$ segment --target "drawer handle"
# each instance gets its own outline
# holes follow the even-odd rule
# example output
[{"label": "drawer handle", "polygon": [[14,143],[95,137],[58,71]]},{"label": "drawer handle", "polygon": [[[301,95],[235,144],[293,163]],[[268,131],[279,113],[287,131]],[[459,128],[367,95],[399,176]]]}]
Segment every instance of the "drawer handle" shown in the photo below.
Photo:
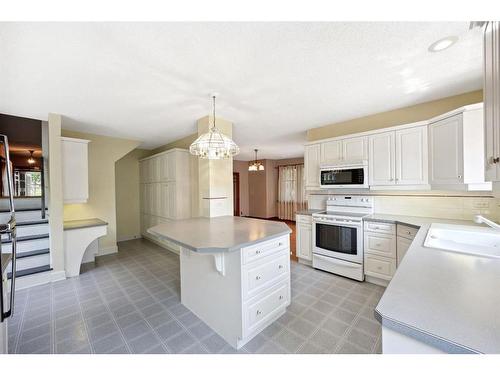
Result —
[{"label": "drawer handle", "polygon": [[261,278],[261,276],[257,275],[256,278],[256,280],[260,280]]},{"label": "drawer handle", "polygon": [[406,232],[408,233],[406,234],[411,235],[411,232],[409,231]]},{"label": "drawer handle", "polygon": [[263,313],[259,310],[257,310],[256,313],[257,316],[262,314]]},{"label": "drawer handle", "polygon": [[256,255],[261,254],[261,250],[256,250],[255,253],[258,254]]},{"label": "drawer handle", "polygon": [[279,269],[283,269],[283,265],[279,265],[278,268]]},{"label": "drawer handle", "polygon": [[279,242],[278,246],[283,246],[283,243],[281,242]]},{"label": "drawer handle", "polygon": [[279,296],[279,300],[283,300],[284,297],[281,295]]}]

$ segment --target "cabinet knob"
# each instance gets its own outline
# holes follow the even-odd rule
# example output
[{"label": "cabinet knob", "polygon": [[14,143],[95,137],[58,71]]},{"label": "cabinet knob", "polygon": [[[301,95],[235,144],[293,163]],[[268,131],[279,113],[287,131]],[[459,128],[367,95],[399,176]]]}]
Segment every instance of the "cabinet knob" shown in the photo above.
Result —
[{"label": "cabinet knob", "polygon": [[257,316],[262,314],[263,313],[259,310],[257,310],[256,313]]},{"label": "cabinet knob", "polygon": [[458,175],[458,178],[461,179],[462,177],[462,175]]},{"label": "cabinet knob", "polygon": [[283,265],[279,265],[278,268],[279,269],[283,269]]},{"label": "cabinet knob", "polygon": [[280,241],[278,245],[280,246],[283,246],[283,243],[281,242]]},{"label": "cabinet knob", "polygon": [[283,300],[284,297],[281,295],[279,296],[279,300]]},{"label": "cabinet knob", "polygon": [[409,231],[406,232],[408,233],[406,234],[411,235],[411,232]]},{"label": "cabinet knob", "polygon": [[256,277],[256,280],[260,280],[261,278],[258,274]]},{"label": "cabinet knob", "polygon": [[260,250],[256,250],[255,252],[256,254],[260,254],[262,252]]}]

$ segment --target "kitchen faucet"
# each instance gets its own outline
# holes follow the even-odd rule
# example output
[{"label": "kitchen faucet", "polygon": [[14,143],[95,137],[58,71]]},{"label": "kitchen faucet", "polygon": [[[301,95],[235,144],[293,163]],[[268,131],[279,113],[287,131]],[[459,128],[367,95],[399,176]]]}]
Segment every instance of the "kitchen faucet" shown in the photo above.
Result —
[{"label": "kitchen faucet", "polygon": [[492,228],[500,230],[500,225],[486,218],[481,215],[475,215],[474,218],[474,222],[479,224],[483,223],[486,224]]}]

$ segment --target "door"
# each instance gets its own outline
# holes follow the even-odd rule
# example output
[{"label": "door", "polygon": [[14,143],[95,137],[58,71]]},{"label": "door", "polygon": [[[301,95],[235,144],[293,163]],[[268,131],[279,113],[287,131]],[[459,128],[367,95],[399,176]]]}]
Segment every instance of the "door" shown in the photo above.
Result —
[{"label": "door", "polygon": [[369,136],[369,186],[391,185],[395,185],[395,131],[382,133]]},{"label": "door", "polygon": [[297,223],[297,249],[296,254],[299,258],[310,261],[312,260],[312,224]]},{"label": "door", "polygon": [[338,140],[339,141],[332,141],[326,142],[321,144],[320,149],[320,163],[323,164],[335,163],[342,159],[342,141]]},{"label": "door", "polygon": [[310,190],[313,189],[319,189],[319,183],[320,153],[320,144],[314,144],[305,146],[305,173],[306,179],[305,184],[305,188]]},{"label": "door", "polygon": [[436,122],[429,125],[429,140],[430,176],[432,185],[456,185],[463,184],[463,140],[462,113]]},{"label": "door", "polygon": [[356,138],[345,139],[342,141],[343,155],[343,159],[346,161],[359,161],[368,159],[368,146],[367,137],[354,137]]},{"label": "door", "polygon": [[233,216],[240,216],[240,186],[239,173],[233,172]]},{"label": "door", "polygon": [[395,159],[396,163],[396,184],[401,185],[419,185],[428,183],[428,160],[427,125],[424,126],[396,131],[395,135],[396,139],[396,155]]}]

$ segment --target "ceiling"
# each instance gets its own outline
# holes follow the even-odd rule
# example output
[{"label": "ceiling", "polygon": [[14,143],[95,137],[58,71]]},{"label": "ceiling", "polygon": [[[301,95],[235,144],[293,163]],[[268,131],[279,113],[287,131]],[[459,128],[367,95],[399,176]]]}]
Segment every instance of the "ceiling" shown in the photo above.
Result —
[{"label": "ceiling", "polygon": [[[65,115],[63,126],[68,129],[139,140],[144,148],[154,148],[196,132],[195,121],[211,112],[210,92],[218,91],[217,116],[234,122],[233,137],[242,150],[238,160],[252,160],[254,147],[259,149],[259,157],[276,159],[302,156],[307,129],[482,88],[481,53],[481,33],[479,29],[469,31],[467,22],[397,23],[334,23],[0,23],[0,112],[15,115],[45,120],[49,112]],[[427,49],[430,44],[449,35],[458,35],[459,41],[448,50],[431,54]]]}]

